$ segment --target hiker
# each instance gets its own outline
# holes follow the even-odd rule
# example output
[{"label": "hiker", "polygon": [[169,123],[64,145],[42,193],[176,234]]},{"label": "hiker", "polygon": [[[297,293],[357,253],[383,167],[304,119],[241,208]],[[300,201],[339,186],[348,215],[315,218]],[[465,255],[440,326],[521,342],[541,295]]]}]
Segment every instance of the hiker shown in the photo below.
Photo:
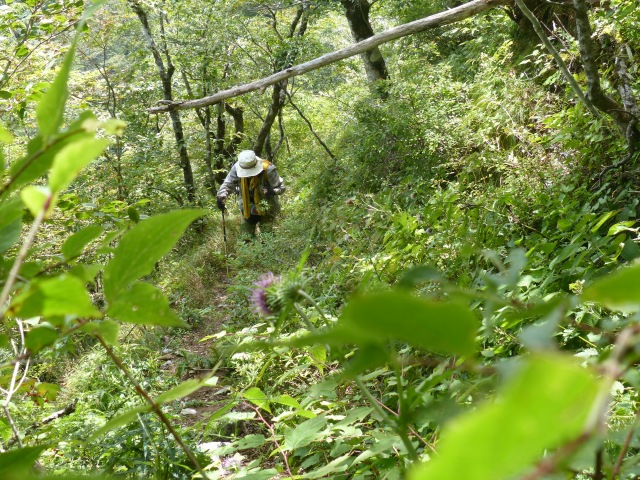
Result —
[{"label": "hiker", "polygon": [[275,166],[268,161],[260,158],[251,150],[243,150],[238,156],[238,160],[232,167],[217,193],[217,205],[220,210],[224,210],[227,196],[238,187],[240,191],[239,200],[240,209],[243,216],[242,231],[255,237],[257,223],[260,223],[261,232],[270,231],[274,218],[281,211],[277,196],[283,193],[285,189],[284,181],[279,175]]}]

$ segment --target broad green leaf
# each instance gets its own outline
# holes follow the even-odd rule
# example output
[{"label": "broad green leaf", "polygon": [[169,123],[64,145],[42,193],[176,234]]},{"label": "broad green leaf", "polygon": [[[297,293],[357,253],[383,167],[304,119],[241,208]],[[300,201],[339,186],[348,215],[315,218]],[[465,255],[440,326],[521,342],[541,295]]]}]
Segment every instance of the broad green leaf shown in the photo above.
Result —
[{"label": "broad green leaf", "polygon": [[0,206],[0,253],[4,252],[18,241],[20,237],[22,223],[21,222],[23,211],[23,206],[19,197],[15,196]]},{"label": "broad green leaf", "polygon": [[237,405],[237,402],[232,401],[219,409],[210,416],[204,431],[205,435],[214,425],[215,421],[223,417],[228,412]]},{"label": "broad green leaf", "polygon": [[82,169],[90,162],[99,156],[110,142],[106,139],[82,138],[77,141],[70,143],[60,150],[54,159],[49,177],[49,186],[55,194],[65,189],[77,176]]},{"label": "broad green leaf", "polygon": [[310,478],[312,479],[325,477],[329,475],[334,476],[338,473],[342,473],[352,464],[353,460],[351,453],[347,453],[335,459],[318,469],[307,473],[301,476],[301,478]]},{"label": "broad green leaf", "polygon": [[15,480],[27,478],[31,476],[32,469],[35,463],[43,451],[50,447],[47,444],[34,447],[27,447],[15,449],[6,452],[0,453],[0,478],[11,480]]},{"label": "broad green leaf", "polygon": [[444,431],[438,446],[438,456],[413,470],[408,477],[409,480],[459,480],[464,465],[464,480],[499,480],[516,477],[540,459],[543,454],[577,438],[587,428],[587,423],[602,384],[590,371],[577,365],[574,359],[555,355],[529,357],[495,400],[453,420]]},{"label": "broad green leaf", "polygon": [[274,402],[277,403],[298,409],[302,408],[298,401],[289,395],[282,395],[273,399]]},{"label": "broad green leaf", "polygon": [[36,115],[39,131],[42,136],[46,138],[56,133],[62,124],[65,105],[68,97],[68,90],[67,85],[69,74],[73,61],[77,40],[76,36],[53,83],[41,99],[36,109]]},{"label": "broad green leaf", "polygon": [[269,405],[269,400],[267,396],[257,387],[253,387],[244,392],[242,395],[246,400],[260,408],[261,408],[271,413]]},{"label": "broad green leaf", "polygon": [[95,224],[93,224],[68,237],[61,247],[61,251],[64,257],[67,261],[75,258],[79,256],[86,245],[93,240],[100,236],[102,232],[102,226]]},{"label": "broad green leaf", "polygon": [[12,134],[1,124],[0,125],[0,143],[9,144],[13,142],[14,138]]},{"label": "broad green leaf", "polygon": [[591,229],[591,232],[594,233],[608,220],[615,215],[621,211],[621,209],[617,209],[619,210],[611,211],[607,212],[602,215]]},{"label": "broad green leaf", "polygon": [[152,217],[137,224],[123,236],[114,253],[114,257],[105,268],[104,277],[104,284],[105,294],[108,300],[112,301],[119,291],[126,289],[131,283],[148,274],[153,270],[155,263],[167,253],[178,240],[190,223],[204,214],[204,210],[180,210]]},{"label": "broad green leaf", "polygon": [[270,469],[257,469],[246,473],[240,472],[234,476],[234,480],[268,480],[279,477],[280,472],[277,470],[272,468]]},{"label": "broad green leaf", "polygon": [[98,335],[109,345],[118,345],[119,325],[117,322],[107,319],[98,321],[94,321],[84,324],[81,328],[82,331],[91,334]]},{"label": "broad green leaf", "polygon": [[640,263],[627,268],[622,268],[610,274],[599,279],[584,289],[581,298],[585,301],[594,301],[609,308],[626,312],[632,312],[640,310],[640,280]]},{"label": "broad green leaf", "polygon": [[188,324],[177,316],[175,312],[170,308],[168,300],[160,290],[152,285],[141,282],[137,282],[128,289],[119,291],[118,295],[110,304],[107,310],[108,315],[123,322],[130,323],[163,326],[188,327]]},{"label": "broad green leaf", "polygon": [[187,396],[206,385],[208,378],[203,378],[201,379],[192,379],[185,381],[173,388],[157,397],[156,401],[158,404],[170,402]]},{"label": "broad green leaf", "polygon": [[58,339],[59,335],[56,329],[47,325],[41,325],[31,330],[26,334],[25,341],[25,346],[31,354],[35,354],[42,350],[43,348],[52,344]]},{"label": "broad green leaf", "polygon": [[85,283],[89,283],[93,282],[98,272],[102,270],[102,265],[96,264],[87,265],[81,264],[76,264],[69,270],[69,274],[74,276],[80,279]]},{"label": "broad green leaf", "polygon": [[632,229],[630,228],[637,222],[634,220],[632,221],[625,221],[617,223],[610,227],[607,236],[614,236],[618,234],[623,231],[627,231]]},{"label": "broad green leaf", "polygon": [[115,417],[108,421],[105,425],[94,432],[85,442],[89,443],[112,430],[128,424],[137,419],[139,414],[151,411],[151,406],[147,404],[144,404],[129,410],[122,414]]},{"label": "broad green leaf", "polygon": [[284,436],[284,449],[291,451],[304,447],[315,441],[319,441],[324,439],[325,435],[321,433],[326,428],[326,419],[322,416],[318,416],[303,422],[294,428],[286,428]]},{"label": "broad green leaf", "polygon": [[398,287],[408,289],[412,289],[421,283],[432,282],[441,282],[445,280],[442,274],[435,268],[427,266],[419,266],[411,269],[404,273],[397,284]]},{"label": "broad green leaf", "polygon": [[265,444],[267,440],[263,435],[257,434],[250,434],[252,435],[247,435],[238,440],[235,444],[235,447],[239,450],[255,448],[259,447]]},{"label": "broad green leaf", "polygon": [[35,218],[45,207],[49,209],[51,205],[52,194],[48,187],[38,186],[28,186],[21,191],[20,195],[24,204],[29,210]]},{"label": "broad green leaf", "polygon": [[19,187],[44,175],[50,168],[57,153],[69,144],[84,139],[94,138],[94,133],[86,131],[82,126],[85,121],[90,118],[96,118],[89,112],[85,112],[62,133],[56,138],[53,145],[45,144],[42,136],[38,136],[29,142],[26,156],[12,163],[9,170],[10,182],[10,190],[14,190]]},{"label": "broad green leaf", "polygon": [[74,276],[65,274],[52,278],[33,282],[29,289],[14,299],[12,308],[17,308],[19,315],[25,318],[39,316],[45,317],[63,315],[73,315],[86,318],[97,318],[102,315],[92,304],[83,282]]},{"label": "broad green leaf", "polygon": [[384,342],[390,339],[402,340],[417,346],[443,354],[472,355],[476,348],[475,338],[479,327],[479,322],[469,308],[461,304],[451,303],[439,303],[414,297],[407,292],[388,292],[354,299],[344,309],[337,325],[344,327],[353,334],[355,343]]}]

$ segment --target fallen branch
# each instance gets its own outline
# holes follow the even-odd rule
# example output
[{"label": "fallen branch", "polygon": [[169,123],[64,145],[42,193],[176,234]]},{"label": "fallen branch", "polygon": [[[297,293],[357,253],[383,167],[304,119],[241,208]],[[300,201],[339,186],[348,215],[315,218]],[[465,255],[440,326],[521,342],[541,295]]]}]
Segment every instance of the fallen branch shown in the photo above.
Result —
[{"label": "fallen branch", "polygon": [[[64,409],[57,411],[46,417],[39,422],[36,422],[26,429],[25,436],[26,436],[53,421],[62,417],[69,415],[74,412],[75,412],[77,403],[77,398],[71,404],[67,405]],[[19,441],[19,437],[13,436],[7,443],[8,447]]]},{"label": "fallen branch", "polygon": [[291,78],[365,52],[380,45],[429,29],[461,21],[472,16],[499,6],[509,4],[511,0],[473,0],[467,3],[440,13],[398,26],[350,46],[327,54],[307,62],[286,69],[259,80],[225,90],[204,98],[161,105],[148,109],[148,113],[158,113],[197,108],[214,104],[223,100],[258,90],[263,92],[267,87]]}]

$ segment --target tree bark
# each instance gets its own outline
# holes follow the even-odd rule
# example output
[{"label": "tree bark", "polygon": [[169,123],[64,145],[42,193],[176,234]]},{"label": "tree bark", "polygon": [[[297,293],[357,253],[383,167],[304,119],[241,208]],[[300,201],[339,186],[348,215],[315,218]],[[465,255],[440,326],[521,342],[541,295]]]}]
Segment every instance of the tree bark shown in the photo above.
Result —
[{"label": "tree bark", "polygon": [[[374,36],[374,32],[369,19],[370,5],[368,0],[340,0],[345,9],[345,13],[354,39],[358,43]],[[385,61],[378,47],[377,46],[360,54],[366,73],[368,80],[372,84],[379,80],[384,80],[388,79],[388,72]]]},{"label": "tree bark", "polygon": [[[160,50],[154,40],[146,13],[139,4],[134,1],[130,1],[129,4],[138,17],[143,27],[143,32],[154,59],[162,84],[164,101],[173,103],[172,83],[172,79],[175,69],[165,44],[164,53],[167,62],[166,67],[163,59]],[[169,112],[175,139],[179,155],[179,165],[182,170],[187,194],[188,203],[195,204],[195,186],[192,168],[186,144],[182,123],[177,109]],[[160,29],[164,30],[162,24]]]},{"label": "tree bark", "polygon": [[499,6],[509,4],[511,0],[473,0],[467,3],[440,13],[398,26],[343,49],[329,53],[310,61],[288,68],[262,79],[234,87],[200,99],[187,101],[173,102],[148,109],[148,113],[155,113],[168,112],[174,110],[185,110],[214,104],[222,100],[242,95],[257,90],[263,91],[269,86],[290,78],[306,73],[359,54],[377,46],[417,33],[433,28],[457,22]]}]

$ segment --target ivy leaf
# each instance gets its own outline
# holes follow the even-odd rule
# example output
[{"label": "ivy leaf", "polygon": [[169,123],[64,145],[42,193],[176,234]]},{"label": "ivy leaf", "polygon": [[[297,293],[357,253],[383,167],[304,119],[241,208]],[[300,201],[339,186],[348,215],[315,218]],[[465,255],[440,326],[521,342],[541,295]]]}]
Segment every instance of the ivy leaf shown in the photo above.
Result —
[{"label": "ivy leaf", "polygon": [[148,274],[153,270],[155,263],[167,253],[175,244],[191,222],[205,213],[203,210],[180,210],[152,217],[137,224],[123,236],[114,253],[114,257],[105,268],[104,275],[104,288],[107,299],[111,301],[134,281]]},{"label": "ivy leaf", "polygon": [[61,247],[61,251],[66,261],[68,261],[79,256],[86,245],[93,240],[100,236],[102,232],[102,226],[95,224],[88,226],[68,237]]},{"label": "ivy leaf", "polygon": [[187,323],[176,315],[169,305],[169,301],[160,290],[152,285],[146,283],[138,282],[126,290],[120,291],[116,299],[111,302],[107,311],[108,315],[121,321],[128,323],[164,326],[188,327]]},{"label": "ivy leaf", "polygon": [[460,466],[464,464],[464,480],[499,480],[517,477],[533,463],[539,460],[545,452],[556,448],[578,437],[586,427],[588,419],[603,383],[595,378],[590,371],[577,365],[572,359],[558,355],[532,356],[523,364],[521,369],[504,388],[495,401],[479,407],[471,413],[456,417],[443,433],[438,449],[439,456],[416,468],[408,475],[408,480],[460,480]]},{"label": "ivy leaf", "polygon": [[640,264],[636,264],[630,267],[621,269],[597,280],[592,284],[584,289],[581,298],[585,301],[595,301],[609,308],[626,312],[634,312],[640,310],[640,289],[637,288],[640,283]]}]

